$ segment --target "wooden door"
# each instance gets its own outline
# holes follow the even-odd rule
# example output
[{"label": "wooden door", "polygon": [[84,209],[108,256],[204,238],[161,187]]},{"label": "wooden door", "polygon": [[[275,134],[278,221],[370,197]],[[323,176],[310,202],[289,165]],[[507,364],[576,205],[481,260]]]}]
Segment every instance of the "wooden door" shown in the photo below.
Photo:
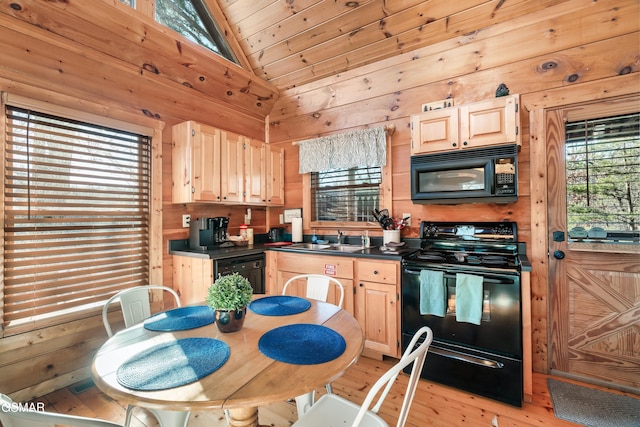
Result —
[{"label": "wooden door", "polygon": [[637,244],[592,243],[577,241],[568,241],[566,194],[564,132],[564,111],[549,111],[546,116],[548,209],[549,277],[551,312],[551,369],[554,374],[575,377],[586,381],[627,388],[638,391],[640,387],[640,255]]}]

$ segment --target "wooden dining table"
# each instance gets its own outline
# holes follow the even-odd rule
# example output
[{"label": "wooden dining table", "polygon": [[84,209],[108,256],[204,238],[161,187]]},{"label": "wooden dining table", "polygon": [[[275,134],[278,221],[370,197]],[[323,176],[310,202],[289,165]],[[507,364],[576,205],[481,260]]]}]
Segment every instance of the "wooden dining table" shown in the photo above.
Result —
[{"label": "wooden dining table", "polygon": [[[162,412],[177,426],[185,425],[191,411],[204,411],[212,409],[222,409],[226,411],[229,425],[233,427],[258,427],[258,408],[264,405],[293,398],[308,399],[312,391],[335,380],[356,362],[362,352],[364,344],[363,332],[355,318],[348,312],[334,305],[316,300],[310,300],[310,309],[297,314],[273,316],[256,314],[248,309],[243,328],[233,333],[220,333],[215,323],[193,329],[167,332],[149,331],[141,324],[122,330],[107,340],[95,355],[92,365],[92,376],[98,388],[109,396],[121,402]],[[117,377],[117,369],[134,355],[158,345],[180,339],[197,337],[212,338],[226,343],[230,350],[229,358],[222,366],[212,373],[191,383],[173,388],[153,391],[133,390],[120,384]],[[275,328],[294,324],[310,324],[328,327],[342,336],[346,343],[345,351],[333,360],[316,364],[297,364],[281,362],[264,355],[258,348],[258,340],[267,332]]]}]

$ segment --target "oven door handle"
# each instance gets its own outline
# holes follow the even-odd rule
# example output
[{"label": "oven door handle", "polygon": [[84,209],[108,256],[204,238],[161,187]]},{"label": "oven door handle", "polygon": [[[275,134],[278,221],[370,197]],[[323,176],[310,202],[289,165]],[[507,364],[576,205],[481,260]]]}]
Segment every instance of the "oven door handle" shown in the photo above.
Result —
[{"label": "oven door handle", "polygon": [[445,357],[454,359],[488,368],[495,369],[500,369],[504,367],[503,363],[493,360],[479,357],[442,348],[437,346],[432,343],[428,351],[435,354]]},{"label": "oven door handle", "polygon": [[[477,275],[482,275],[484,284],[485,283],[500,284],[504,284],[506,280],[494,279],[489,277],[485,275],[479,274]],[[419,275],[422,270],[414,270],[406,268],[404,270],[405,273],[416,275]],[[445,271],[443,277],[449,279],[454,279],[456,278],[456,274],[451,272]]]}]

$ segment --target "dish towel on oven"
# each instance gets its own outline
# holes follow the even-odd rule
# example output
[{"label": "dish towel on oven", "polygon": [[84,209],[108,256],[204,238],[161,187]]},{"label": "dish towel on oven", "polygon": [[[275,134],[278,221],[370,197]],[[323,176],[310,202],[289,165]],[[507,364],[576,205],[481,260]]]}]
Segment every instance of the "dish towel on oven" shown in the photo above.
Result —
[{"label": "dish towel on oven", "polygon": [[444,275],[442,271],[425,270],[420,271],[420,315],[427,315],[431,314],[437,316],[444,317],[446,306],[446,289],[444,281]]},{"label": "dish towel on oven", "polygon": [[459,322],[465,322],[480,325],[482,313],[483,295],[483,280],[482,276],[473,275],[461,273],[456,273],[456,320]]}]

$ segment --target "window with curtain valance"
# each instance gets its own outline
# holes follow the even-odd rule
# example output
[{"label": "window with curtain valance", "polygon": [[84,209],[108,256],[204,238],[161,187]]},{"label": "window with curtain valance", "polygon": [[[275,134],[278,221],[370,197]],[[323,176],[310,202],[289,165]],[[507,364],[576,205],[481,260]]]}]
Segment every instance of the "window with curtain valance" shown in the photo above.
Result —
[{"label": "window with curtain valance", "polygon": [[379,209],[383,201],[383,169],[387,164],[387,132],[383,127],[320,137],[299,142],[300,150],[300,174],[309,174],[310,204],[306,207],[310,212],[310,219],[312,226],[319,227],[324,223],[328,225],[338,222],[358,223],[365,224],[374,220],[371,213],[373,209]]}]

